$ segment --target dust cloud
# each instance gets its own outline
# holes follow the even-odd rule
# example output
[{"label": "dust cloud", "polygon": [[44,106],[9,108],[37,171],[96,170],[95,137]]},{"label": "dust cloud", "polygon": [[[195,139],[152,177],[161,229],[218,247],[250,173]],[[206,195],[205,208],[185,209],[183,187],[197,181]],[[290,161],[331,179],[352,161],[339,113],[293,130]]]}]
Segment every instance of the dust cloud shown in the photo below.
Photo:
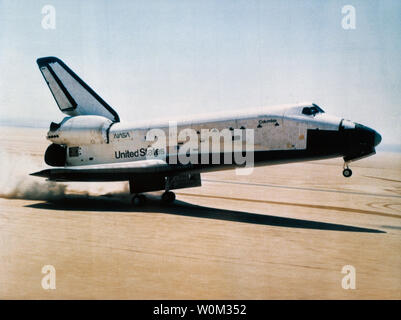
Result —
[{"label": "dust cloud", "polygon": [[39,200],[50,201],[57,201],[72,198],[88,199],[101,196],[114,197],[121,197],[125,198],[129,192],[128,189],[128,184],[123,182],[113,183],[64,183],[49,181],[39,177],[30,176],[29,174],[43,169],[43,159],[26,154],[11,153],[4,150],[0,150],[0,198],[11,199]]}]

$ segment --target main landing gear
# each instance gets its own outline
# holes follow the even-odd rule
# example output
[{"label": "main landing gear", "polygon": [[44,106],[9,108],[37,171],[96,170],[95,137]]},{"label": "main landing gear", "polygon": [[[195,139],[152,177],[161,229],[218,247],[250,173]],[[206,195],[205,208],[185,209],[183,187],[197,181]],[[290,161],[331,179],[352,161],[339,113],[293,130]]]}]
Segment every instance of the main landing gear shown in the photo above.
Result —
[{"label": "main landing gear", "polygon": [[[141,180],[139,180],[138,185],[136,188],[134,179],[130,179],[129,182],[130,193],[132,194],[131,202],[133,206],[139,206],[144,205],[147,199],[142,193],[143,192],[147,192],[160,190],[161,189],[154,188],[144,187],[141,184]],[[171,182],[169,178],[165,178],[165,185],[164,183],[165,191],[161,197],[162,202],[166,204],[170,204],[174,202],[176,198],[176,197],[175,193],[169,190],[171,186]]]},{"label": "main landing gear", "polygon": [[[142,194],[134,194],[131,199],[131,204],[134,206],[140,206],[145,204],[146,202],[146,196]],[[170,191],[167,191],[163,193],[161,197],[162,202],[166,204],[170,204],[174,202],[176,198],[176,196],[174,192]]]},{"label": "main landing gear", "polygon": [[176,198],[175,193],[171,191],[165,191],[162,196],[161,198],[164,203],[169,204],[174,202]]},{"label": "main landing gear", "polygon": [[140,206],[144,204],[146,202],[146,198],[145,195],[141,194],[134,194],[131,200],[132,205],[136,206]]},{"label": "main landing gear", "polygon": [[348,164],[346,161],[344,164],[343,176],[347,178],[351,177],[352,175],[352,171],[353,170],[349,169]]}]

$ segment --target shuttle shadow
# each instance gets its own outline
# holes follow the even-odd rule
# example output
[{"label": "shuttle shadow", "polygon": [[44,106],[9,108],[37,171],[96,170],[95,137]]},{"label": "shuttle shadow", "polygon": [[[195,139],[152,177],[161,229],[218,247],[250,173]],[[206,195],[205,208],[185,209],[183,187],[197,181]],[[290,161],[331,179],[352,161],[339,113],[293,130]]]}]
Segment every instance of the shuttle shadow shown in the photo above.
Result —
[{"label": "shuttle shadow", "polygon": [[64,211],[91,211],[114,212],[144,212],[169,214],[183,216],[236,222],[270,226],[293,228],[311,229],[333,231],[359,232],[372,233],[386,233],[385,231],[344,225],[307,220],[290,218],[232,210],[221,209],[196,205],[183,201],[176,200],[175,204],[165,205],[159,199],[153,196],[147,196],[147,202],[144,206],[138,207],[133,207],[130,203],[128,195],[119,195],[92,196],[82,195],[67,195],[62,199],[49,201],[27,205],[26,207],[40,209]]}]

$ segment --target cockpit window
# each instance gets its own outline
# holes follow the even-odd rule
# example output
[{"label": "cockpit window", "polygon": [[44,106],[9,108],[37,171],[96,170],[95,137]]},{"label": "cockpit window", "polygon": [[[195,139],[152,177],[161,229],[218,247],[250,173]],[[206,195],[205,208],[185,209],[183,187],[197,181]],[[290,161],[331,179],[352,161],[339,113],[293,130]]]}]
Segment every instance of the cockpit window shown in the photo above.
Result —
[{"label": "cockpit window", "polygon": [[302,114],[315,116],[318,113],[324,113],[324,112],[320,107],[313,103],[311,107],[304,107],[302,111]]}]

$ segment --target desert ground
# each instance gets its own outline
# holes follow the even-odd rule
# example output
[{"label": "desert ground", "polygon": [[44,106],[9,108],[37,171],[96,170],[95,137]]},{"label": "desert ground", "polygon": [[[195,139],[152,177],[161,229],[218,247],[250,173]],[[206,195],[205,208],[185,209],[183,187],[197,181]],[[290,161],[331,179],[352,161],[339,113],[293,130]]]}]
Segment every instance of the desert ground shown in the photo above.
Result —
[{"label": "desert ground", "polygon": [[[257,168],[251,175],[238,175],[233,171],[203,174],[203,187],[177,190],[177,203],[167,206],[162,204],[157,193],[148,195],[147,205],[140,207],[131,207],[126,183],[53,183],[27,175],[44,167],[43,155],[49,142],[45,138],[46,129],[11,128],[1,127],[0,132],[0,299],[401,299],[401,154],[379,152],[374,156],[352,163],[353,176],[347,179],[342,176],[342,159],[336,159]],[[42,267],[50,264],[56,269],[56,289],[42,289]],[[342,267],[352,265],[356,273],[355,289],[342,289]]]}]

